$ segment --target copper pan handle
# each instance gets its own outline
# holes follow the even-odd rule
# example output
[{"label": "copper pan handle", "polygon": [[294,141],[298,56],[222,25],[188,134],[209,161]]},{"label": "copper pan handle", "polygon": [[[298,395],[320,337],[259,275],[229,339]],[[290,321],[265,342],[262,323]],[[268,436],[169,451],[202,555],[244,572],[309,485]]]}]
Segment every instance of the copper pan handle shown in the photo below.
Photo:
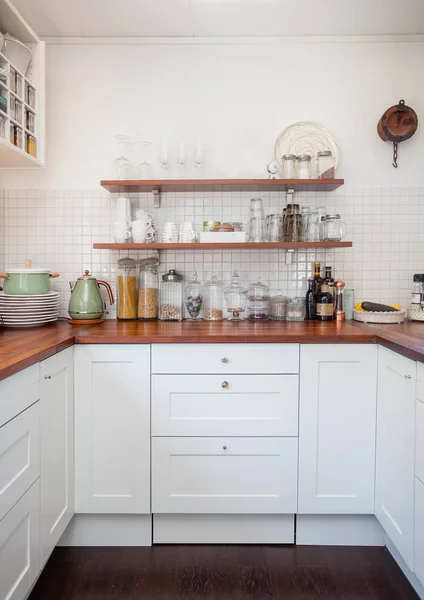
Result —
[{"label": "copper pan handle", "polygon": [[110,305],[113,305],[114,303],[114,298],[112,290],[110,285],[106,282],[102,280],[97,280],[97,284],[99,285],[103,285],[106,289],[108,293]]},{"label": "copper pan handle", "polygon": [[56,278],[60,276],[60,273],[51,273],[49,274],[50,278]]},{"label": "copper pan handle", "polygon": [[4,274],[0,274],[0,279],[6,279],[4,280],[8,279],[8,275],[3,273]]}]

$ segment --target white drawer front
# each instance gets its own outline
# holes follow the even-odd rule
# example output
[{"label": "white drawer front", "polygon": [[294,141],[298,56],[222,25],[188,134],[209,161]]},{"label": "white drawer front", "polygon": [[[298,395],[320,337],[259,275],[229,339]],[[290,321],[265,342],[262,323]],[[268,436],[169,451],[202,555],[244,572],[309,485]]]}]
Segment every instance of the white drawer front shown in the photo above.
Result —
[{"label": "white drawer front", "polygon": [[37,401],[39,398],[39,364],[36,364],[0,382],[0,427]]},{"label": "white drawer front", "polygon": [[4,518],[0,523],[0,600],[24,600],[27,596],[40,571],[40,496],[39,483],[38,480]]},{"label": "white drawer front", "polygon": [[152,372],[158,374],[183,374],[187,373],[194,374],[228,374],[232,373],[263,374],[290,374],[299,372],[299,344],[186,344],[182,345],[168,344],[157,344],[152,346]]},{"label": "white drawer front", "polygon": [[424,485],[424,403],[417,401],[416,404],[416,439],[415,462],[415,474],[421,481]]},{"label": "white drawer front", "polygon": [[208,513],[270,514],[295,513],[297,508],[297,462],[298,438],[152,438],[152,513]]},{"label": "white drawer front", "polygon": [[152,436],[298,436],[298,375],[228,375],[225,380],[221,375],[153,375],[152,380]]},{"label": "white drawer front", "polygon": [[36,403],[17,417],[0,429],[0,519],[2,519],[5,515],[30,487],[40,475],[40,443],[39,420],[39,403]]}]

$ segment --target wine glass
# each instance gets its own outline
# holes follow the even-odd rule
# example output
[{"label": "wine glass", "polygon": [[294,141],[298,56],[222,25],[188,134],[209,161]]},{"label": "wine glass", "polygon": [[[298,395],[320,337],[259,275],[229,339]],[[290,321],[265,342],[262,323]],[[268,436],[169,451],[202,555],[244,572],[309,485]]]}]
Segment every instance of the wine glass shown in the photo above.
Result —
[{"label": "wine glass", "polygon": [[153,143],[148,141],[139,141],[138,144],[138,148],[141,161],[137,167],[137,172],[141,180],[142,179],[153,179],[154,171],[152,161]]},{"label": "wine glass", "polygon": [[194,165],[195,168],[199,168],[203,166],[205,161],[204,150],[204,146],[202,141],[198,140],[195,144],[195,148]]},{"label": "wine glass", "polygon": [[185,141],[180,141],[178,147],[177,161],[178,165],[182,168],[186,166],[187,160],[187,146]]},{"label": "wine glass", "polygon": [[167,170],[168,170],[170,166],[169,155],[169,145],[167,140],[163,140],[161,144],[159,158],[159,162],[162,169]]},{"label": "wine glass", "polygon": [[120,155],[113,163],[115,172],[119,180],[123,180],[130,179],[132,171],[132,164],[128,157],[129,150],[132,143],[131,137],[126,135],[116,135],[115,138],[118,142],[118,145],[120,149]]}]

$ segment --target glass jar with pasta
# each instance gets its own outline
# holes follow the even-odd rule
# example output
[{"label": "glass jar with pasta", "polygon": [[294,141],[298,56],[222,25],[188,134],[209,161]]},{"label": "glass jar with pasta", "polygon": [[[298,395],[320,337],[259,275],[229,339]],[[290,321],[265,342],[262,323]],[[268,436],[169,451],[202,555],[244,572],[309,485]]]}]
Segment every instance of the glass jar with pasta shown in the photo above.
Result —
[{"label": "glass jar with pasta", "polygon": [[118,259],[117,292],[117,319],[125,321],[134,320],[137,318],[137,261],[130,258]]}]

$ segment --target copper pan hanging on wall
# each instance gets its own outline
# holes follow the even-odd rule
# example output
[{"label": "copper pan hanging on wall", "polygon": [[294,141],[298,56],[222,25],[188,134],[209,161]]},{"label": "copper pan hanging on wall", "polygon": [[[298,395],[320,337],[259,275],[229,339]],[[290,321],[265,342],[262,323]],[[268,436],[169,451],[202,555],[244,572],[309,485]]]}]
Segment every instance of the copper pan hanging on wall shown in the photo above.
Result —
[{"label": "copper pan hanging on wall", "polygon": [[398,104],[387,109],[379,121],[377,127],[378,134],[383,141],[393,142],[393,165],[396,169],[398,166],[397,160],[398,156],[398,144],[411,138],[417,129],[418,125],[418,119],[417,115],[413,109],[405,104],[405,100],[401,99]]}]

